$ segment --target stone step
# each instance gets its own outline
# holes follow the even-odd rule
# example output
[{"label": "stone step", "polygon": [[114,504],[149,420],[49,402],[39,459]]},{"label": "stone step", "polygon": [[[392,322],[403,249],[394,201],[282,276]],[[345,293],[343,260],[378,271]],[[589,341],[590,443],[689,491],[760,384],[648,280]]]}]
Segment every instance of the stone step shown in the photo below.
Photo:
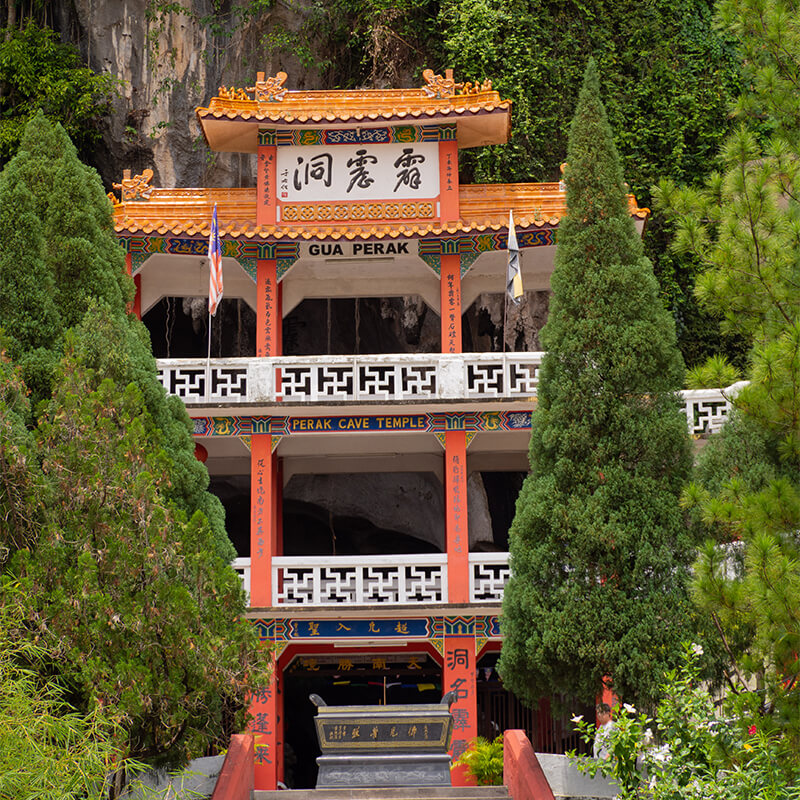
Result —
[{"label": "stone step", "polygon": [[418,787],[331,789],[309,789],[272,791],[266,790],[255,790],[252,795],[253,800],[508,800],[509,796],[506,786],[455,787],[416,786]]}]

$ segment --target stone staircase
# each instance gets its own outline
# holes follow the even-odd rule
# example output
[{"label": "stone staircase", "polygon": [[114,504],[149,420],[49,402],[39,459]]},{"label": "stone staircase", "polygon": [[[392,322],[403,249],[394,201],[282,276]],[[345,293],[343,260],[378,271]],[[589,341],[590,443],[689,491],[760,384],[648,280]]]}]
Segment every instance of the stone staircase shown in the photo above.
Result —
[{"label": "stone staircase", "polygon": [[255,790],[252,794],[253,800],[509,800],[509,794],[506,786],[455,787],[417,786],[404,788],[373,788],[285,790],[279,791]]}]

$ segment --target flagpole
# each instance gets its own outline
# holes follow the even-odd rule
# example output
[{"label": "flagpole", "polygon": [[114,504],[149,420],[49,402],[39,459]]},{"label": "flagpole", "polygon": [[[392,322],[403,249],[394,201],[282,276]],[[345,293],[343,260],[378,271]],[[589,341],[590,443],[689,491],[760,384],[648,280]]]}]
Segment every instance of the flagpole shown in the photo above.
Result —
[{"label": "flagpole", "polygon": [[506,327],[507,321],[508,299],[508,293],[506,290],[503,294],[504,298],[503,328],[502,334],[503,342],[503,355],[506,351]]},{"label": "flagpole", "polygon": [[211,344],[213,315],[209,311],[208,341],[207,359],[206,368],[206,376],[205,380],[206,384],[206,402],[210,402],[211,389],[210,382],[211,379],[210,366]]},{"label": "flagpole", "polygon": [[209,237],[209,249],[208,253],[209,267],[209,294],[208,311],[209,315],[208,338],[208,346],[206,366],[206,403],[211,401],[211,375],[210,364],[213,318],[223,295],[222,255],[217,214],[217,207],[215,203],[212,218],[211,229]]}]

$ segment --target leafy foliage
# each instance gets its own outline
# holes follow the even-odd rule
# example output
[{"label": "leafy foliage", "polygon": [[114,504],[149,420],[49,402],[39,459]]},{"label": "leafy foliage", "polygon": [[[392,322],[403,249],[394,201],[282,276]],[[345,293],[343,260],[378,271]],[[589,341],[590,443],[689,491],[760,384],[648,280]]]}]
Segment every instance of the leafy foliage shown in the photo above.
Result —
[{"label": "leafy foliage", "polygon": [[[50,369],[32,373],[41,380],[34,415],[25,401],[26,388],[10,363],[0,361],[0,511],[10,524],[2,526],[5,569],[20,578],[25,593],[0,600],[17,604],[31,634],[55,653],[54,665],[79,709],[106,709],[118,716],[125,752],[150,761],[184,761],[221,737],[224,722],[243,725],[247,692],[264,684],[269,668],[255,630],[243,618],[245,604],[238,577],[228,564],[234,551],[226,534],[221,503],[207,492],[208,474],[195,457],[187,411],[176,398],[168,399],[158,380],[146,328],[126,310],[133,291],[111,224],[110,208],[96,174],[81,165],[66,133],[39,114],[28,124],[20,149],[0,176],[0,197],[14,201],[8,215],[0,209],[0,224],[12,232],[14,211],[23,215],[19,234],[0,240],[0,297],[4,298],[0,323],[7,328],[9,348],[24,368],[31,353],[45,353]],[[14,247],[28,254],[33,280],[16,274]],[[54,304],[37,307],[51,290]]]},{"label": "leafy foliage", "polygon": [[568,214],[561,222],[549,319],[541,337],[547,353],[543,361],[530,447],[531,472],[520,495],[510,537],[512,577],[505,591],[503,610],[504,643],[499,667],[506,686],[530,703],[545,695],[570,692],[591,702],[608,678],[618,696],[652,703],[660,674],[676,660],[681,638],[692,626],[686,589],[687,569],[693,550],[677,501],[690,464],[688,437],[675,395],[684,374],[672,322],[659,300],[656,282],[628,214],[620,165],[600,97],[596,65],[590,61],[571,131],[566,172]]},{"label": "leafy foliage", "polygon": [[483,737],[477,737],[469,743],[469,748],[454,762],[453,767],[461,765],[466,766],[467,774],[476,779],[477,785],[503,785],[503,734],[490,741]]},{"label": "leafy foliage", "polygon": [[0,166],[16,152],[22,138],[26,125],[41,109],[52,122],[59,122],[80,148],[86,148],[100,136],[96,124],[110,109],[110,97],[116,88],[116,80],[109,74],[97,74],[87,67],[81,66],[78,51],[71,45],[60,42],[55,32],[30,20],[21,30],[0,30],[0,119]]},{"label": "leafy foliage", "polygon": [[224,704],[243,715],[241,703],[250,685],[258,686],[263,677],[252,656],[257,647],[255,630],[243,619],[244,601],[237,574],[206,545],[211,533],[206,519],[198,512],[190,520],[163,496],[169,483],[169,459],[158,445],[160,436],[145,408],[141,392],[132,383],[122,391],[81,362],[79,354],[70,348],[61,366],[53,398],[38,425],[44,473],[51,483],[52,500],[34,552],[20,551],[14,566],[34,605],[33,624],[39,635],[61,650],[63,675],[96,705],[117,709],[127,734],[130,756],[182,760],[221,736]]},{"label": "leafy foliage", "polygon": [[[42,800],[99,800],[107,795],[106,780],[112,765],[123,763],[114,742],[116,727],[97,709],[85,715],[77,712],[66,703],[63,689],[51,680],[42,680],[35,667],[50,656],[42,646],[20,638],[18,634],[21,621],[6,607],[0,609],[0,799],[36,797]],[[6,582],[2,591],[13,594],[19,593],[19,587]]]},{"label": "leafy foliage", "polygon": [[[617,709],[614,727],[609,734],[612,757],[604,762],[577,756],[577,768],[593,776],[598,772],[612,778],[620,789],[619,800],[683,800],[688,797],[703,800],[789,800],[800,797],[800,768],[794,755],[787,748],[787,741],[777,735],[768,718],[761,717],[738,698],[729,697],[718,710],[701,679],[702,647],[687,644],[679,668],[667,673],[662,688],[663,697],[652,718],[627,704]],[[587,743],[594,737],[594,726],[578,718],[573,718]]]},{"label": "leafy foliage", "polygon": [[720,7],[721,20],[740,39],[750,88],[737,105],[743,121],[722,148],[722,171],[712,175],[702,189],[678,189],[670,183],[661,184],[659,201],[675,215],[678,231],[677,246],[693,253],[706,269],[696,288],[702,302],[751,343],[749,383],[734,400],[739,415],[725,433],[707,446],[695,483],[687,490],[684,501],[702,531],[713,535],[698,561],[695,593],[702,609],[715,621],[730,658],[728,681],[735,692],[750,700],[749,683],[754,676],[764,691],[757,699],[780,740],[796,755],[800,742],[800,718],[797,681],[800,676],[800,613],[795,602],[800,585],[800,287],[797,280],[800,224],[798,148],[800,144],[799,100],[789,88],[800,76],[800,28],[797,3],[776,0],[756,4],[745,0],[725,0]]}]

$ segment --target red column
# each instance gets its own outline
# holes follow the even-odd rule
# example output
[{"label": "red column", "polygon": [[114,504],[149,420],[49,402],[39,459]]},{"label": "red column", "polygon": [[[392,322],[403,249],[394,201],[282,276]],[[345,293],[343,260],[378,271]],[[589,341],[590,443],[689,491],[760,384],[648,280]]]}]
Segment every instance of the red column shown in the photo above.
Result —
[{"label": "red column", "polygon": [[282,319],[281,302],[281,292],[278,286],[277,275],[277,264],[275,259],[258,259],[257,264],[257,357],[271,357],[280,355]]},{"label": "red column", "polygon": [[[135,295],[132,303],[129,309],[131,313],[135,314],[137,318],[141,320],[141,274],[137,273],[133,278],[135,289]],[[132,275],[132,253],[126,253],[125,258],[126,270],[128,275]]]},{"label": "red column", "polygon": [[[282,498],[282,481],[277,457],[272,451],[272,436],[268,434],[255,434],[251,441],[251,608],[272,606],[272,558],[280,553],[280,525]],[[272,681],[268,691],[253,700],[250,710],[253,717],[252,729],[256,736],[255,789],[275,789],[283,771],[282,738],[282,700],[279,667],[275,662]],[[273,357],[281,355],[281,331],[282,325],[281,294],[277,279],[275,259],[259,259],[257,263],[257,357]],[[259,187],[263,187],[262,178],[262,147],[259,147]],[[262,203],[258,202],[259,224],[269,224],[262,222]],[[273,151],[272,169],[274,181],[274,155]],[[274,201],[271,215],[274,224]]]},{"label": "red column", "polygon": [[469,549],[467,493],[466,444],[466,433],[462,431],[446,431],[445,436],[445,485],[446,537],[448,580],[448,603],[465,604],[469,602]]},{"label": "red column", "polygon": [[439,142],[440,172],[440,218],[443,223],[454,222],[460,218],[458,163],[458,148],[457,141],[453,140]]},{"label": "red column", "polygon": [[[455,691],[456,699],[451,708],[454,726],[450,752],[454,759],[459,757],[477,735],[477,702],[475,640],[473,636],[445,635],[443,686],[443,692]],[[453,786],[465,786],[475,782],[467,777],[465,768],[459,767],[451,771],[451,781]]]},{"label": "red column", "polygon": [[275,460],[272,453],[272,437],[268,434],[255,434],[251,440],[251,559],[250,606],[254,608],[268,607],[272,605],[272,590],[271,559],[276,550],[277,538],[274,491]]},{"label": "red column", "polygon": [[461,288],[460,255],[441,255],[441,279],[440,283],[441,297],[441,347],[442,353],[462,353],[461,316]]},{"label": "red column", "polygon": [[276,213],[276,147],[272,145],[258,144],[257,167],[257,226],[275,225],[277,220]]},{"label": "red column", "polygon": [[277,744],[282,741],[282,699],[280,675],[277,660],[273,660],[273,673],[269,686],[264,689],[252,698],[250,708],[252,718],[249,727],[255,738],[255,764],[254,789],[276,789],[280,771],[282,775],[282,745]]}]

